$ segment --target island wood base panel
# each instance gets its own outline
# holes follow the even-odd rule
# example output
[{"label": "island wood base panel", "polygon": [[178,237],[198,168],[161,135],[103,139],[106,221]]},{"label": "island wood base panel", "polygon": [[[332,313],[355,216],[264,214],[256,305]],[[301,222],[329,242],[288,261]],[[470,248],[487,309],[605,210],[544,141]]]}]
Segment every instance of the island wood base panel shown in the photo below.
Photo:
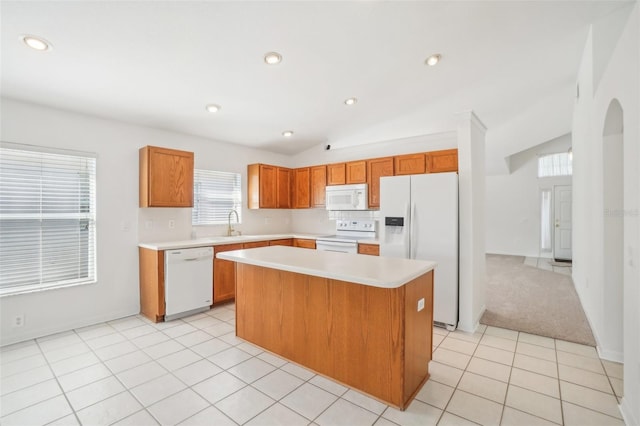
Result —
[{"label": "island wood base panel", "polygon": [[[400,287],[391,289],[375,287],[245,264],[237,263],[236,290],[236,328],[237,336],[326,376],[366,393],[402,410],[407,406],[428,378],[428,364],[431,359],[433,312],[433,270]],[[422,298],[426,299],[424,309],[417,311],[418,302]]]}]

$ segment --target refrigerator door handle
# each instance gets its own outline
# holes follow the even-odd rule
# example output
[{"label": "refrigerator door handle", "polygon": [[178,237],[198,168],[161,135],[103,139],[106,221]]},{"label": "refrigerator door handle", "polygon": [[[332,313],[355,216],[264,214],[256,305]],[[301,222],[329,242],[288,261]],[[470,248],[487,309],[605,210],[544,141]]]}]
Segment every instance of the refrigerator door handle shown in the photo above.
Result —
[{"label": "refrigerator door handle", "polygon": [[411,223],[410,208],[410,204],[406,202],[405,209],[405,220],[409,222],[407,225],[406,222],[403,230],[404,234],[404,246],[405,250],[404,257],[408,259],[411,257],[411,238],[410,231]]},{"label": "refrigerator door handle", "polygon": [[416,204],[414,201],[411,206],[411,211],[410,232],[411,250],[411,254],[410,258],[415,260],[417,248],[417,241],[415,237],[415,230],[414,219],[416,216],[415,212],[416,208]]}]

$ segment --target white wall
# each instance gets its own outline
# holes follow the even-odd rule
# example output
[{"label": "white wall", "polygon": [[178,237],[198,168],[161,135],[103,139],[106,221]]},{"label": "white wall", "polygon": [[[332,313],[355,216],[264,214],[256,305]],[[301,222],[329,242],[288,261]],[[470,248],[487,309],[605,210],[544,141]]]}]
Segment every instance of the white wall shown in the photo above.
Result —
[{"label": "white wall", "polygon": [[511,156],[511,173],[503,175],[488,175],[486,179],[486,213],[487,217],[486,248],[488,253],[537,257],[551,256],[551,253],[540,253],[540,247],[541,208],[540,201],[540,190],[545,189],[552,189],[554,185],[571,185],[571,177],[537,178],[539,155],[567,151],[571,145],[571,135],[565,135],[550,141]]},{"label": "white wall", "polygon": [[[287,165],[289,157],[193,137],[76,114],[1,98],[1,139],[10,142],[97,152],[97,256],[98,282],[94,284],[5,297],[0,298],[0,345],[139,313],[138,262],[138,224],[152,220],[153,230],[140,229],[140,238],[153,240],[189,238],[191,233],[190,209],[138,209],[138,149],[147,144],[195,151],[196,167],[241,172],[246,183],[246,164],[259,161]],[[247,211],[245,199],[241,230],[246,233],[276,233],[286,231],[290,228],[290,212],[274,210]],[[25,314],[25,326],[18,328],[10,327],[10,318],[18,314]],[[201,234],[223,234],[225,226],[199,229]],[[177,220],[175,229],[168,229],[168,219]]]},{"label": "white wall", "polygon": [[485,255],[486,251],[485,244],[485,182],[486,178],[485,165],[485,139],[486,127],[473,112],[469,111],[458,114],[457,136],[458,140],[459,186],[459,328],[464,331],[475,332],[485,308],[486,276]]},{"label": "white wall", "polygon": [[[573,217],[574,227],[573,240],[574,254],[573,275],[574,283],[596,338],[600,355],[609,358],[624,358],[624,396],[621,405],[626,424],[640,424],[640,295],[639,287],[640,245],[639,207],[640,193],[640,151],[639,147],[640,127],[640,85],[638,79],[640,72],[640,35],[638,31],[640,9],[637,2],[625,7],[632,12],[623,29],[621,35],[610,48],[612,52],[605,64],[595,63],[594,46],[602,49],[602,40],[612,40],[611,36],[598,39],[610,26],[612,31],[619,31],[619,20],[614,17],[609,21],[605,18],[595,26],[587,41],[578,76],[580,96],[575,105],[573,124],[574,173],[573,178]],[[624,312],[622,324],[616,324],[614,319],[605,315],[605,295],[609,289],[605,287],[602,249],[604,245],[603,149],[605,149],[603,133],[606,114],[612,99],[618,99],[623,110],[624,204],[621,214],[624,228],[623,248],[624,252],[624,302],[617,310]],[[623,347],[609,339],[616,327],[623,327]],[[594,70],[603,70],[595,90]]]}]

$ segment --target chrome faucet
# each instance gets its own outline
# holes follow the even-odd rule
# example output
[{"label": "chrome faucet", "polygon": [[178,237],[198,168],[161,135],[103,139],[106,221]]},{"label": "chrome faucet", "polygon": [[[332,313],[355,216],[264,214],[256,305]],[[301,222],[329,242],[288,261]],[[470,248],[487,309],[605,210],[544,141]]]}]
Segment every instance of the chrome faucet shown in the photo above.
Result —
[{"label": "chrome faucet", "polygon": [[235,214],[237,224],[239,221],[239,217],[237,211],[234,209],[230,211],[228,215],[228,225],[227,236],[231,236],[233,235],[235,231],[231,224],[231,215],[234,214]]}]

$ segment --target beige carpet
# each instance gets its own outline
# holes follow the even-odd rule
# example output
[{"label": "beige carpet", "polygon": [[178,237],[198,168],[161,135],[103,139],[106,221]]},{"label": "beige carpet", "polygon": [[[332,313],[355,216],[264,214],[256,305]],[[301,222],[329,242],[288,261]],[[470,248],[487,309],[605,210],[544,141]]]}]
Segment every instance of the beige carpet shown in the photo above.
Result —
[{"label": "beige carpet", "polygon": [[487,254],[487,277],[486,310],[480,321],[483,324],[499,327],[595,346],[595,340],[575,290],[570,276],[540,269],[523,264],[524,258],[519,256],[508,256]]}]

